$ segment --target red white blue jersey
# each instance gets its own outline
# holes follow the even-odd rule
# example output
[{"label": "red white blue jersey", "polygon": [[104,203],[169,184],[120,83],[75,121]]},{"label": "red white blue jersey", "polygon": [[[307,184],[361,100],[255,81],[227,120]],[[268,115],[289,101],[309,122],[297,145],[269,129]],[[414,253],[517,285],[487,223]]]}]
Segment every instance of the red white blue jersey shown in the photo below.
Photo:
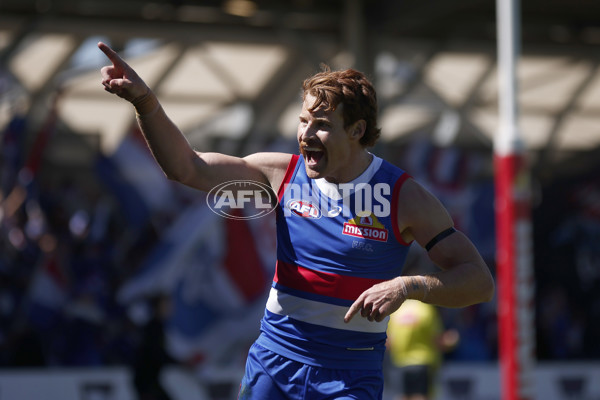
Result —
[{"label": "red white blue jersey", "polygon": [[397,224],[397,198],[400,187],[408,177],[404,171],[375,156],[368,169],[352,182],[336,185],[321,179],[308,179],[302,157],[293,156],[278,194],[277,223],[277,264],[272,286],[261,325],[261,333],[257,343],[286,357],[309,365],[340,369],[381,369],[384,354],[388,318],[381,322],[371,322],[357,314],[348,324],[343,319],[349,308],[362,292],[376,284],[397,277],[401,272],[409,246],[401,239]]}]

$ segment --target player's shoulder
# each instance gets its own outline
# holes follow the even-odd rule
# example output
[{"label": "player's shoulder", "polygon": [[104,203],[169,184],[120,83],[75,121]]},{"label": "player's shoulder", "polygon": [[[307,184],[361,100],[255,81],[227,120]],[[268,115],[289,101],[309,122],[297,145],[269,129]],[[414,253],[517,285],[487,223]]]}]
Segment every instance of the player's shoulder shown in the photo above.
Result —
[{"label": "player's shoulder", "polygon": [[260,152],[244,157],[244,160],[254,168],[258,169],[266,178],[273,189],[277,192],[281,184],[290,165],[299,157],[289,153],[277,152]]}]

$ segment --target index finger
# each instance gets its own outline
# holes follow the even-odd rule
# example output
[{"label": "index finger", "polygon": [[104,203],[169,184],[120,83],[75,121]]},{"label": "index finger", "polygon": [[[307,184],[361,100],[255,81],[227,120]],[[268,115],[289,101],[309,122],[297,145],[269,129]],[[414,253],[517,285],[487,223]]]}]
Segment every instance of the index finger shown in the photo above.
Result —
[{"label": "index finger", "polygon": [[109,59],[115,66],[125,66],[126,64],[124,60],[111,48],[109,46],[102,42],[98,42],[98,47]]},{"label": "index finger", "polygon": [[346,323],[350,322],[350,321],[354,316],[362,307],[362,297],[359,297],[351,306],[344,317],[344,322]]}]

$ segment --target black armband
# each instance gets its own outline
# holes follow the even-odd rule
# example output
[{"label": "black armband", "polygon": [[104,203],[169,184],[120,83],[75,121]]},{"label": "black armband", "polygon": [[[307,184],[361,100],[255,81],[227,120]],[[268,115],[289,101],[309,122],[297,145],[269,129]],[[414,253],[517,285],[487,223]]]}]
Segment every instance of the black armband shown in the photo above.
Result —
[{"label": "black armband", "polygon": [[453,226],[443,231],[438,234],[426,244],[425,249],[428,251],[433,247],[439,242],[450,235],[456,232],[456,230]]}]

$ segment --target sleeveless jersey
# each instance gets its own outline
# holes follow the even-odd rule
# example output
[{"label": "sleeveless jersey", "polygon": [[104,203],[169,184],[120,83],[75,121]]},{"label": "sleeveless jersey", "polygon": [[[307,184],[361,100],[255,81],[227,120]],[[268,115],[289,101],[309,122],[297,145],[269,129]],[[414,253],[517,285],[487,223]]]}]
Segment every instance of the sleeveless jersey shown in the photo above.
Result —
[{"label": "sleeveless jersey", "polygon": [[343,319],[349,308],[362,292],[374,285],[400,275],[409,246],[401,239],[397,224],[397,198],[400,186],[409,177],[404,171],[375,156],[366,171],[350,183],[335,185],[323,179],[312,180],[307,176],[303,158],[294,154],[278,193],[277,222],[277,260],[275,274],[261,325],[261,334],[256,342],[290,359],[314,366],[339,369],[381,369],[384,353],[388,318],[378,323],[357,315],[347,324]]}]

